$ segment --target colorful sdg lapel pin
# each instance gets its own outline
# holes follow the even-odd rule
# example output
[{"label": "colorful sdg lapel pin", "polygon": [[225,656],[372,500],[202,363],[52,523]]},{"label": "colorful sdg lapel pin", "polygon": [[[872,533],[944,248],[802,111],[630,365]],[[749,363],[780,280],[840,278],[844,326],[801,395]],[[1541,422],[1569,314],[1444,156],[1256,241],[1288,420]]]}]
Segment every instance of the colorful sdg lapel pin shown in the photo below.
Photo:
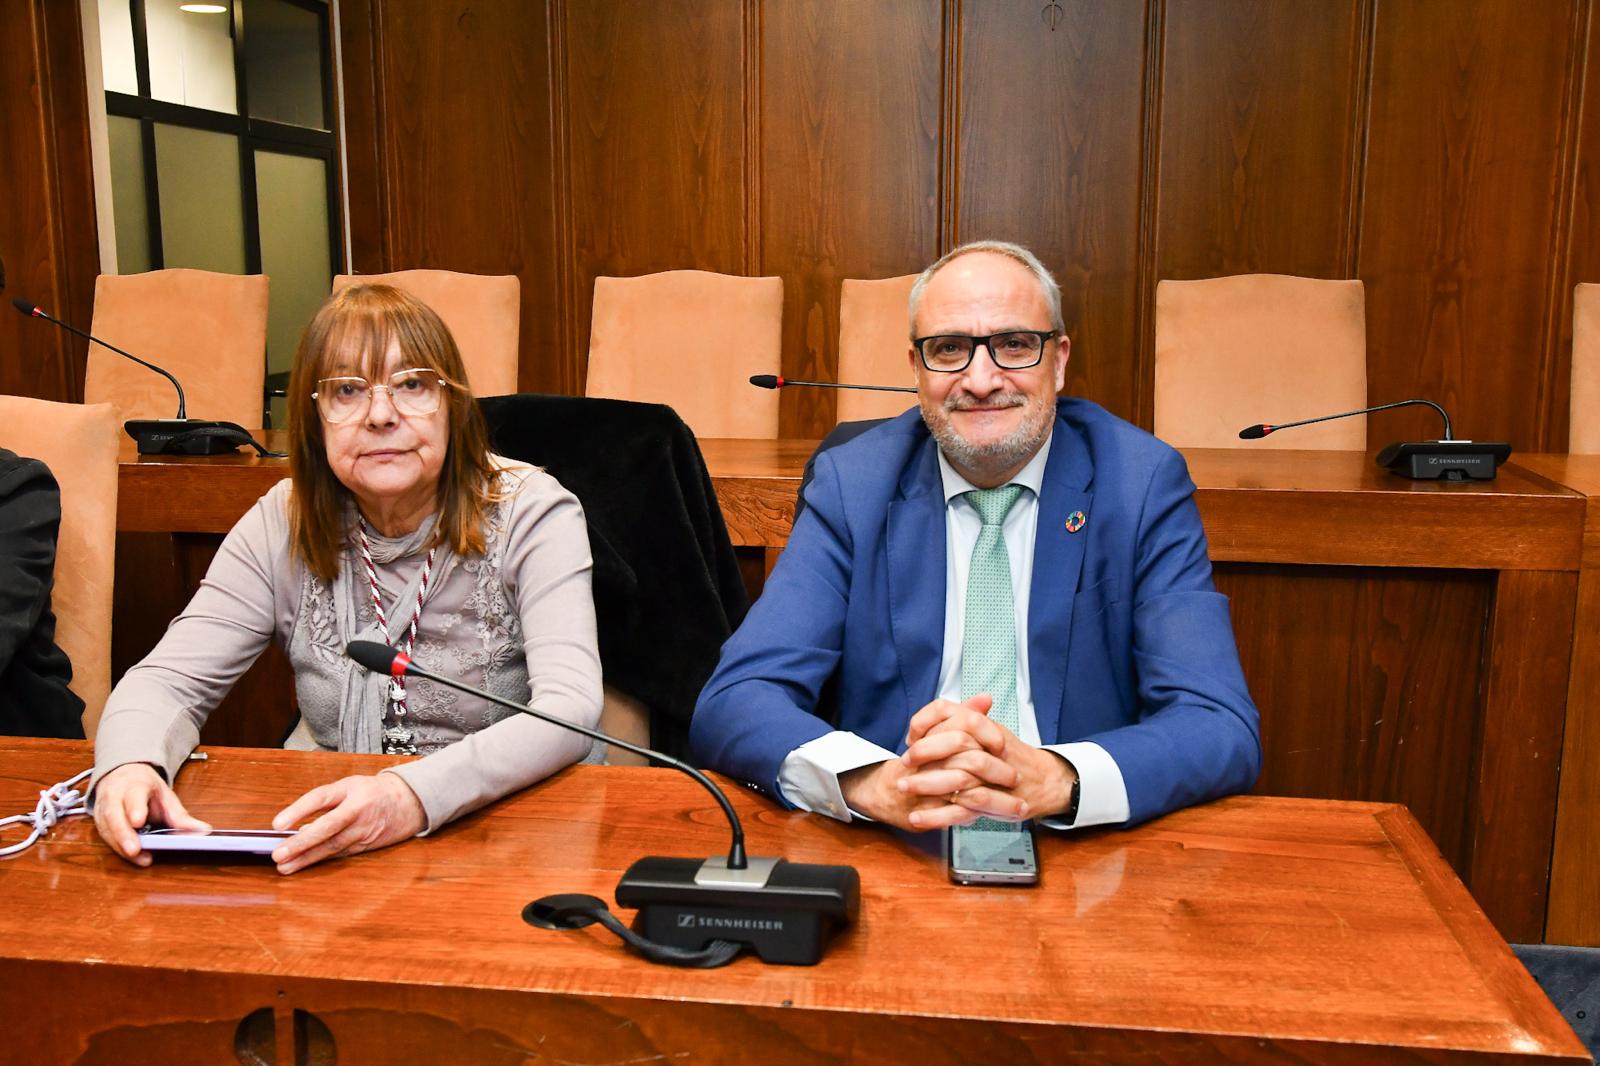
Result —
[{"label": "colorful sdg lapel pin", "polygon": [[1074,510],[1067,518],[1065,522],[1065,527],[1068,532],[1074,534],[1080,531],[1086,523],[1087,519],[1085,512],[1081,510]]}]

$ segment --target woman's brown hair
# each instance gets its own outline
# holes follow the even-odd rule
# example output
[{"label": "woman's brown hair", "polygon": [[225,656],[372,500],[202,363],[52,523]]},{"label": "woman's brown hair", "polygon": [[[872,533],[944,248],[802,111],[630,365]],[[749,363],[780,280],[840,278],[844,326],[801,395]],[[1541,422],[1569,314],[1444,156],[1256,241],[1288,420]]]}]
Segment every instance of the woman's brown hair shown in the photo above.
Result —
[{"label": "woman's brown hair", "polygon": [[404,291],[385,285],[355,285],[337,292],[322,305],[305,330],[294,359],[288,392],[289,461],[293,485],[289,506],[291,548],[323,581],[333,581],[348,534],[343,521],[350,492],[339,482],[327,460],[321,417],[313,396],[319,379],[340,374],[358,374],[373,382],[380,380],[391,341],[398,341],[402,368],[429,368],[446,381],[442,405],[448,412],[448,448],[438,485],[433,544],[446,543],[458,554],[482,553],[485,543],[484,527],[490,507],[499,499],[486,424],[472,395],[459,351],[447,327],[433,310]]}]

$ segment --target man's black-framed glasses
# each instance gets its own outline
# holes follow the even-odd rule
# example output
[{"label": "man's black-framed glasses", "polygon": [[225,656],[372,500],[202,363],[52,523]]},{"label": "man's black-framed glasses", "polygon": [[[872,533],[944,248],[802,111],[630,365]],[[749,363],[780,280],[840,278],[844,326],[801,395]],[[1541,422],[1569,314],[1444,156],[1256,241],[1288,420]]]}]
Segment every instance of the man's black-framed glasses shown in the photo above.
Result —
[{"label": "man's black-framed glasses", "polygon": [[1042,362],[1045,344],[1057,335],[1055,331],[1036,331],[1018,330],[983,336],[955,335],[937,335],[915,338],[913,342],[925,367],[931,372],[954,373],[965,370],[971,362],[979,345],[984,347],[997,367],[1008,370],[1028,369]]}]

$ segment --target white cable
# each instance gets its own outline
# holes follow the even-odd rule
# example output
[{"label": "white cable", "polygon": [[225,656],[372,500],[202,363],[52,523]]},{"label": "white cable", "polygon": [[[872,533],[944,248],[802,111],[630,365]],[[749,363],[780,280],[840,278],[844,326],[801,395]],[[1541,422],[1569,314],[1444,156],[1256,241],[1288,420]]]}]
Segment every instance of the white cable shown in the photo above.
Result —
[{"label": "white cable", "polygon": [[0,818],[0,828],[14,824],[25,823],[32,827],[28,837],[20,843],[0,849],[0,857],[7,857],[22,852],[33,844],[63,818],[88,814],[86,797],[75,787],[94,772],[92,767],[63,782],[58,783],[39,793],[40,799],[32,813]]}]

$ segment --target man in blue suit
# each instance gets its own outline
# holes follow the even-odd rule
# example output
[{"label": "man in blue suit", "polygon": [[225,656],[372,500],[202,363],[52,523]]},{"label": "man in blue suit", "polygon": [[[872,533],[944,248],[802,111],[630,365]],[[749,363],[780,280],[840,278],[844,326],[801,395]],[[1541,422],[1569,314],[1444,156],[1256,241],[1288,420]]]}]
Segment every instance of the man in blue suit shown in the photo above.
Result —
[{"label": "man in blue suit", "polygon": [[[921,406],[817,457],[803,512],[762,596],[727,643],[691,722],[691,746],[702,764],[748,781],[793,806],[847,820],[862,817],[918,831],[971,822],[982,816],[1065,827],[1137,823],[1177,808],[1249,788],[1260,770],[1259,720],[1239,667],[1226,601],[1214,588],[1205,540],[1184,461],[1175,450],[1088,401],[1059,397],[1070,346],[1063,329],[1058,285],[1032,254],[1017,245],[983,241],[954,250],[925,271],[911,291],[911,357]],[[816,714],[827,682],[834,681],[838,715],[833,725]]]}]

